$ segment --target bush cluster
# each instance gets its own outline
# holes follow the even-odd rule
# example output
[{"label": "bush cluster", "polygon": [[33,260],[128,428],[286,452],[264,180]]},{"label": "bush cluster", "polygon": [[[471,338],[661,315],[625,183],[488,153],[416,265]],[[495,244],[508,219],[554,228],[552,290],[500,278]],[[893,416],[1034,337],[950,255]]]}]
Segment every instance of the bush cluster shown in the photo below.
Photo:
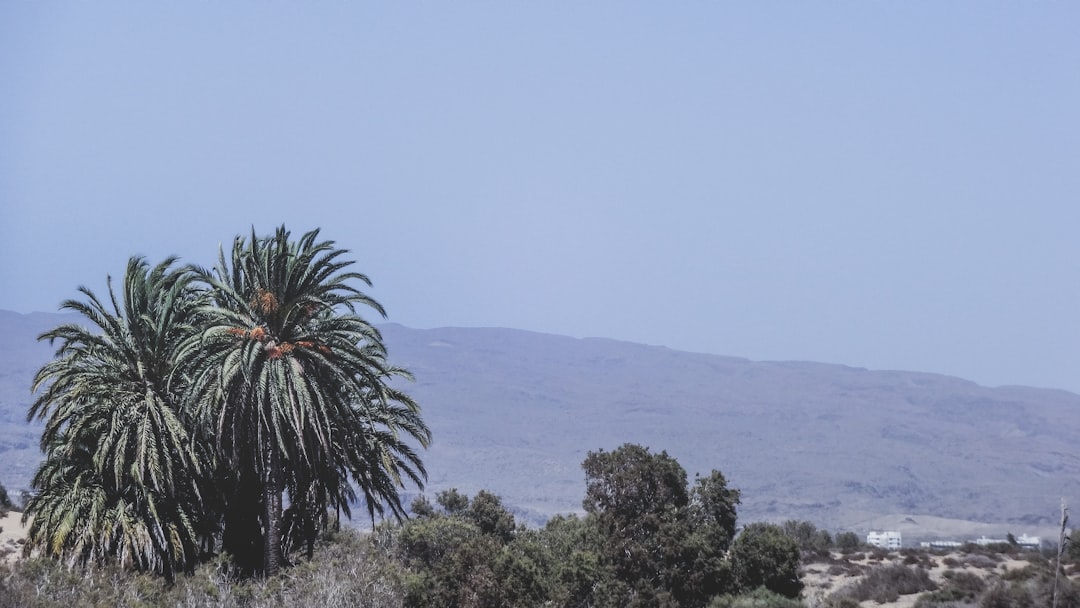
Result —
[{"label": "bush cluster", "polygon": [[684,469],[665,453],[654,454],[641,446],[626,445],[616,450],[591,452],[584,463],[587,485],[584,517],[556,517],[540,530],[520,529],[496,496],[484,491],[471,498],[455,490],[439,493],[433,502],[419,498],[411,507],[417,517],[401,525],[384,525],[375,530],[375,543],[404,566],[403,582],[405,606],[704,606],[723,595],[731,598],[762,589],[755,598],[776,606],[773,596],[795,598],[801,593],[799,545],[775,524],[750,524],[736,536],[735,509],[739,496],[716,471],[688,486]]}]

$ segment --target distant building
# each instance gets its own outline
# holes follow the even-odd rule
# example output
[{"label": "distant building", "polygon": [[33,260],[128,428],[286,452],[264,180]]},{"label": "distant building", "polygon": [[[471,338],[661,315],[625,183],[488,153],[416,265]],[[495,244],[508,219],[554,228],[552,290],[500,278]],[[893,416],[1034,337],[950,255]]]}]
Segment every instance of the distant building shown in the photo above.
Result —
[{"label": "distant building", "polygon": [[941,540],[933,540],[935,541],[921,542],[920,544],[922,548],[945,550],[959,549],[963,544],[959,541]]},{"label": "distant building", "polygon": [[1041,549],[1041,538],[1039,537],[1027,536],[1026,534],[1020,536],[1015,539],[1019,546],[1031,549]]},{"label": "distant building", "polygon": [[901,548],[901,533],[898,531],[887,531],[877,532],[871,531],[867,536],[866,542],[869,545],[881,548],[892,550]]},{"label": "distant building", "polygon": [[[1018,546],[1030,549],[1039,549],[1041,546],[1041,538],[1029,536],[1025,534],[1015,538],[1015,541]],[[970,542],[982,546],[998,544],[1011,544],[1008,539],[994,539],[983,536]]]}]

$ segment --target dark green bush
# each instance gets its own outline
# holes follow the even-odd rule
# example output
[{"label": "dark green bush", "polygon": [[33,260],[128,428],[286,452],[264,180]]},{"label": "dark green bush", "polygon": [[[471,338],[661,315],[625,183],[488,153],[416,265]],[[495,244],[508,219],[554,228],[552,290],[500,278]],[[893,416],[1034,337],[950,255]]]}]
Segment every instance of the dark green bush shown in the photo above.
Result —
[{"label": "dark green bush", "polygon": [[787,597],[798,597],[803,586],[799,578],[800,553],[797,545],[791,538],[785,535],[779,526],[763,523],[754,523],[746,527],[733,543],[731,557],[734,567],[737,588],[745,592],[764,586],[771,591]]},{"label": "dark green bush", "polygon": [[843,553],[851,553],[856,551],[861,547],[862,543],[860,539],[855,533],[848,531],[840,533],[836,536],[835,543],[836,547]]}]

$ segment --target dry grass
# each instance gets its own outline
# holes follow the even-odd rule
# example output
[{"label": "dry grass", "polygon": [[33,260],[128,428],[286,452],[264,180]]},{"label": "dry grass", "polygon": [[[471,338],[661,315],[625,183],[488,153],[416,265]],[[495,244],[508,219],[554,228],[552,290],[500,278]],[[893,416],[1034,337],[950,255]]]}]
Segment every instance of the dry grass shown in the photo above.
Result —
[{"label": "dry grass", "polygon": [[0,564],[0,608],[39,608],[106,607],[143,608],[159,606],[230,608],[278,608],[312,606],[323,608],[350,608],[357,606],[376,608],[402,608],[401,571],[384,555],[380,555],[369,542],[354,531],[346,530],[320,544],[313,560],[301,562],[274,579],[245,580],[231,576],[225,559],[217,559],[202,565],[193,574],[179,577],[171,587],[158,576],[127,572],[115,567],[70,568],[49,559],[21,559],[13,563]]}]

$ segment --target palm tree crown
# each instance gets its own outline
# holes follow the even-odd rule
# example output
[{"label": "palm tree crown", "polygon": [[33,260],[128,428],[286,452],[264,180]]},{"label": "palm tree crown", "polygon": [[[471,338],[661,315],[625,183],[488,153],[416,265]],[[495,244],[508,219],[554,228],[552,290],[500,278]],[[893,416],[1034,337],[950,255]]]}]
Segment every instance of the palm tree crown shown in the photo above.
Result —
[{"label": "palm tree crown", "polygon": [[[348,479],[360,486],[372,515],[383,512],[385,503],[395,515],[403,512],[397,493],[405,477],[422,488],[425,470],[407,440],[426,446],[431,438],[414,402],[390,384],[395,377],[408,377],[406,372],[389,365],[379,331],[357,313],[362,306],[384,315],[383,307],[350,284],[357,281],[370,286],[367,276],[346,270],[351,265],[329,241],[317,241],[318,231],[309,232],[294,242],[283,226],[271,237],[236,238],[228,258],[222,250],[215,269],[194,269],[213,301],[199,309],[204,318],[203,331],[184,348],[183,368],[191,370],[191,399],[205,429],[212,429],[224,469],[234,476],[237,488],[260,487],[261,497],[246,491],[229,499],[233,519],[226,515],[226,535],[249,553],[262,546],[264,572],[273,573],[280,559],[281,496],[288,490],[292,521],[304,522],[304,538],[310,540],[329,507],[346,511],[354,495]],[[261,537],[253,542],[249,534],[232,535],[230,529],[256,530],[238,520],[251,511],[261,511]]]},{"label": "palm tree crown", "polygon": [[172,269],[173,257],[152,268],[141,258],[130,259],[125,275],[121,306],[109,281],[110,309],[87,288],[80,288],[87,301],[67,300],[61,307],[81,314],[98,328],[94,331],[75,324],[63,324],[40,337],[60,344],[56,359],[44,366],[35,377],[33,389],[40,392],[27,416],[46,420],[41,443],[46,457],[33,483],[40,491],[26,507],[34,515],[26,550],[81,561],[115,556],[122,563],[170,574],[193,563],[210,532],[202,515],[200,476],[208,457],[193,440],[190,421],[180,406],[181,387],[172,380],[172,366],[178,345],[190,335],[197,299],[190,286],[191,273]]}]

